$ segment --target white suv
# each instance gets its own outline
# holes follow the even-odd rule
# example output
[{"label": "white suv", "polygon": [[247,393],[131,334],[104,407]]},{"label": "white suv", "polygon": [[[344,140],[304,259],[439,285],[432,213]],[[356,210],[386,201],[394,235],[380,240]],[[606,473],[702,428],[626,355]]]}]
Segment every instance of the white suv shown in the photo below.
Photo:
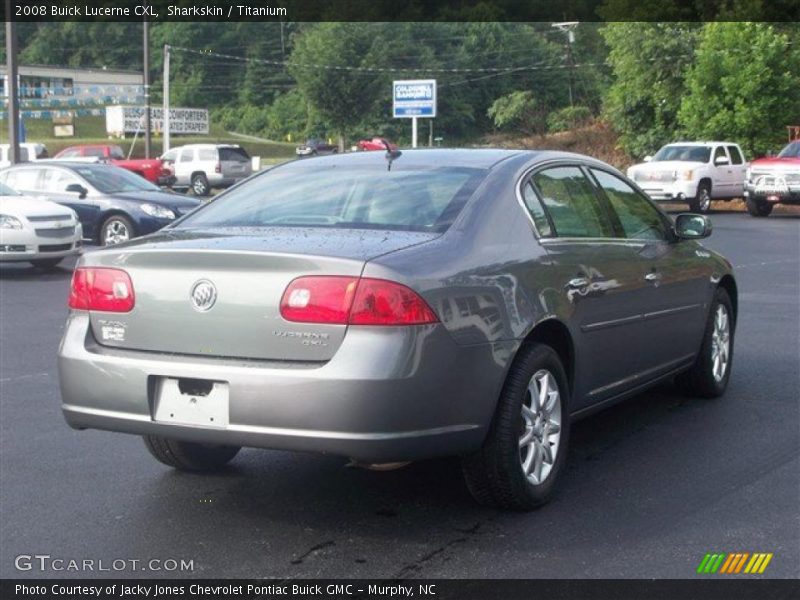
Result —
[{"label": "white suv", "polygon": [[664,146],[652,157],[645,157],[644,163],[634,165],[628,169],[627,174],[645,192],[655,201],[672,202],[687,202],[693,212],[706,213],[710,208],[712,199],[729,200],[743,196],[745,176],[748,165],[738,144],[730,142],[681,142]]},{"label": "white suv", "polygon": [[232,185],[252,174],[252,161],[247,152],[240,145],[212,144],[191,144],[171,149],[160,157],[165,167],[173,170],[175,178],[174,188],[183,189],[191,189],[196,196],[207,196],[213,188],[224,188]]}]

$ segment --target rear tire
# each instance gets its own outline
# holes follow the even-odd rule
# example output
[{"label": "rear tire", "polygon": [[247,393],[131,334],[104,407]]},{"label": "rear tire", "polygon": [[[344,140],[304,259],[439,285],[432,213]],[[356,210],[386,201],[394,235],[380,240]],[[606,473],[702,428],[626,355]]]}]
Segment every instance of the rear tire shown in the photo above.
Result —
[{"label": "rear tire", "polygon": [[698,186],[695,198],[689,200],[689,207],[692,212],[702,214],[708,213],[711,207],[711,186],[706,182],[701,182]]},{"label": "rear tire", "polygon": [[[498,403],[490,429],[481,449],[475,454],[462,458],[462,466],[467,486],[475,500],[481,504],[500,508],[527,511],[546,503],[552,496],[565,463],[569,438],[569,389],[565,371],[557,354],[551,347],[541,344],[534,344],[522,349],[510,370]],[[545,406],[552,402],[549,414],[529,391],[545,388],[558,392],[557,401],[547,392]],[[542,373],[549,377],[547,387],[540,378]]]},{"label": "rear tire", "polygon": [[767,217],[772,211],[773,205],[765,201],[761,201],[750,198],[746,199],[746,205],[749,215],[756,217]]},{"label": "rear tire", "polygon": [[[708,319],[699,355],[691,369],[679,375],[676,379],[676,383],[684,394],[695,397],[708,398],[715,398],[720,396],[725,392],[730,376],[734,351],[735,316],[729,294],[722,288],[718,288],[714,297]],[[722,358],[717,351],[723,345],[725,366],[721,372],[715,361]],[[721,333],[718,325],[721,313],[726,321],[726,333]]]},{"label": "rear tire", "polygon": [[204,173],[197,173],[191,176],[191,188],[195,196],[204,197],[208,195],[210,191],[210,186],[207,178]]},{"label": "rear tire", "polygon": [[153,435],[143,435],[145,445],[152,456],[161,463],[179,470],[195,472],[207,472],[219,470],[232,460],[239,451],[241,447],[229,446],[209,445],[175,440]]},{"label": "rear tire", "polygon": [[36,267],[46,269],[52,269],[58,266],[62,262],[63,258],[53,258],[49,259],[42,259],[32,260],[31,263]]}]

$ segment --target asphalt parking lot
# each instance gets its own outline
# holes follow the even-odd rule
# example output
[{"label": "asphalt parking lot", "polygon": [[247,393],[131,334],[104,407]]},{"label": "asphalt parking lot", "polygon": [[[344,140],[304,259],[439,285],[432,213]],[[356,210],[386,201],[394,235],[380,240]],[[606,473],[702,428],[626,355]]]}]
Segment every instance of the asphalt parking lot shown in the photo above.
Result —
[{"label": "asphalt parking lot", "polygon": [[429,461],[386,473],[347,468],[342,458],[244,449],[226,472],[211,477],[177,473],[153,461],[137,437],[94,431],[77,432],[68,428],[60,414],[55,355],[64,322],[72,261],[53,273],[21,265],[0,266],[0,577],[81,576],[74,572],[16,571],[13,560],[20,554],[46,554],[63,559],[186,559],[195,562],[191,572],[86,572],[83,576],[303,577],[460,578],[690,578],[706,552],[774,552],[774,557],[763,577],[798,577],[800,560],[800,215],[777,215],[759,220],[740,213],[713,213],[714,233],[706,245],[727,255],[736,268],[740,291],[740,311],[732,379],[726,397],[713,401],[688,400],[668,386],[653,390],[575,425],[568,469],[557,499],[542,509],[530,514],[503,513],[475,506],[464,485],[455,460]]}]

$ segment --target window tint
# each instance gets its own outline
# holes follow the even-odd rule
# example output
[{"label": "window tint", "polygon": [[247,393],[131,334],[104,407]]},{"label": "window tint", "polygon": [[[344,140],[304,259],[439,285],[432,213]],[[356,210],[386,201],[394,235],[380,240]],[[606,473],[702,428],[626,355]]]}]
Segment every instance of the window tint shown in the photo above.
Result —
[{"label": "window tint", "polygon": [[786,147],[785,146],[782,150],[778,155],[779,158],[785,158],[800,157],[800,141],[789,143]]},{"label": "window tint", "polygon": [[219,149],[220,161],[245,162],[250,162],[250,158],[246,151],[242,148],[235,147],[233,148],[226,148],[224,147]]},{"label": "window tint", "polygon": [[737,165],[743,164],[743,158],[737,146],[728,146],[728,151],[730,155],[732,164]]},{"label": "window tint", "polygon": [[85,147],[83,153],[84,151],[84,156],[89,157],[96,157],[101,158],[105,156],[105,152],[103,147]]},{"label": "window tint", "polygon": [[626,238],[646,240],[666,240],[667,236],[663,220],[655,207],[654,207],[628,184],[619,178],[604,171],[592,169],[592,173],[604,191],[621,225]]},{"label": "window tint", "polygon": [[249,180],[182,221],[179,227],[270,227],[279,226],[377,229],[419,231],[444,231],[453,221],[466,201],[485,175],[483,170],[455,168],[400,170],[388,171],[384,168],[342,168],[338,167],[321,170],[314,168],[279,168]]},{"label": "window tint", "polygon": [[552,236],[552,231],[545,212],[540,200],[533,187],[532,183],[528,180],[523,187],[523,200],[533,220],[537,230],[542,237]]},{"label": "window tint", "polygon": [[109,149],[109,157],[113,159],[121,160],[125,160],[125,155],[122,150],[119,146],[111,146]]},{"label": "window tint", "polygon": [[198,160],[203,161],[217,161],[217,152],[215,148],[200,148],[198,151]]},{"label": "window tint", "polygon": [[661,148],[652,160],[653,162],[668,161],[683,161],[709,163],[711,149],[706,146],[695,146],[669,145]]},{"label": "window tint", "polygon": [[9,171],[8,178],[6,183],[13,189],[23,191],[40,191],[39,180],[41,169],[32,169],[16,169]]},{"label": "window tint", "polygon": [[613,229],[607,219],[591,184],[578,167],[557,167],[541,171],[533,176],[533,181],[550,216],[555,229],[555,234],[560,237],[614,237]]},{"label": "window tint", "polygon": [[716,163],[716,159],[722,157],[727,159],[727,155],[723,146],[719,146],[715,149],[713,158]]}]

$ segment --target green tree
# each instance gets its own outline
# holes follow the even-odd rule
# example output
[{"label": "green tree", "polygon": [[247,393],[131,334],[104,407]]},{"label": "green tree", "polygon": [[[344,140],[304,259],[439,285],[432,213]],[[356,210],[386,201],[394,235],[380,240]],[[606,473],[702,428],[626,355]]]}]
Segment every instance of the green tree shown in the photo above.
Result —
[{"label": "green tree", "polygon": [[516,91],[499,98],[491,105],[487,112],[496,127],[502,129],[515,129],[527,134],[540,134],[546,132],[545,112],[530,91]]},{"label": "green tree", "polygon": [[386,49],[381,32],[362,23],[327,22],[316,25],[299,34],[293,41],[294,47],[289,63],[289,70],[309,104],[320,116],[331,124],[339,138],[340,148],[344,147],[346,137],[355,129],[364,117],[374,109],[383,92],[389,85],[389,77],[387,73],[375,70],[384,66],[386,59]]},{"label": "green tree", "polygon": [[795,124],[800,118],[800,49],[796,45],[797,36],[790,37],[765,23],[733,22],[708,23],[704,28],[697,51],[695,63],[688,73],[686,84],[687,93],[682,98],[679,115],[680,122],[686,132],[693,137],[727,139],[740,143],[749,155],[762,155],[782,142],[786,134],[785,126]]},{"label": "green tree", "polygon": [[642,156],[675,139],[679,129],[678,117],[686,70],[693,60],[698,28],[698,24],[676,23],[610,23],[601,30],[609,48],[609,60],[614,78],[605,98],[604,113],[620,137],[619,142],[623,149],[634,156]]}]

